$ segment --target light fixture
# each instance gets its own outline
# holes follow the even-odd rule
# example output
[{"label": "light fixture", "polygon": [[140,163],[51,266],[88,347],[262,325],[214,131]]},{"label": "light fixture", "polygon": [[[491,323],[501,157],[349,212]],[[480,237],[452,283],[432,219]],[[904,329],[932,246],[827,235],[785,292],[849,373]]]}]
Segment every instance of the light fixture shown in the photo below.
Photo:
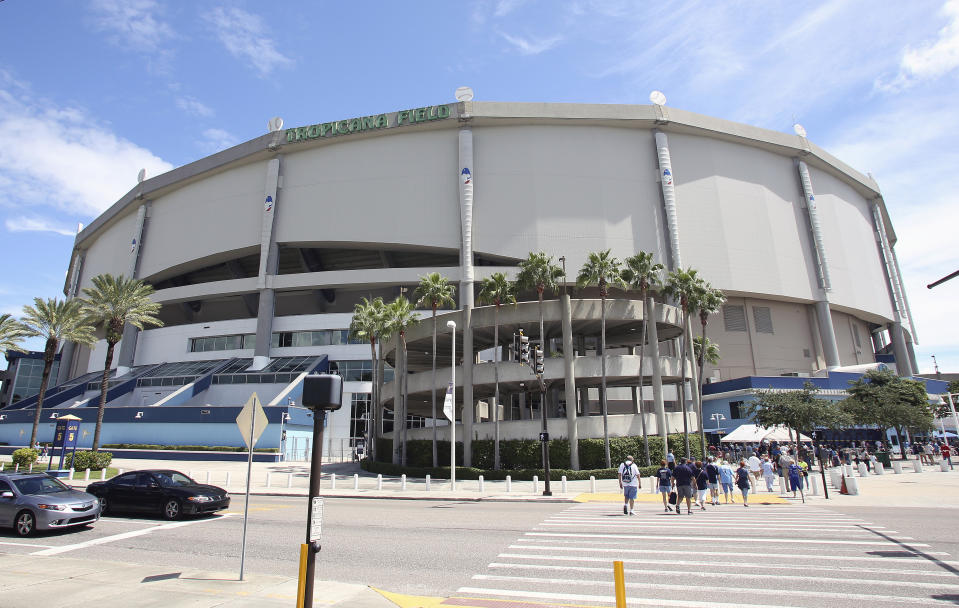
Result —
[{"label": "light fixture", "polygon": [[666,96],[661,91],[657,90],[653,90],[649,96],[649,100],[654,104],[660,106],[664,106],[666,103]]},{"label": "light fixture", "polygon": [[474,92],[471,87],[466,86],[462,86],[457,88],[454,94],[455,97],[458,101],[465,102],[473,100],[474,96]]},{"label": "light fixture", "polygon": [[58,418],[60,414],[56,413],[52,413],[49,418],[54,420]]},{"label": "light fixture", "polygon": [[798,123],[793,124],[793,129],[796,134],[797,135],[804,138],[808,135],[804,127]]},{"label": "light fixture", "polygon": [[0,414],[0,421],[7,419],[5,414]]},{"label": "light fixture", "polygon": [[140,411],[138,411],[135,415],[134,419],[139,419],[143,418],[144,412]]}]

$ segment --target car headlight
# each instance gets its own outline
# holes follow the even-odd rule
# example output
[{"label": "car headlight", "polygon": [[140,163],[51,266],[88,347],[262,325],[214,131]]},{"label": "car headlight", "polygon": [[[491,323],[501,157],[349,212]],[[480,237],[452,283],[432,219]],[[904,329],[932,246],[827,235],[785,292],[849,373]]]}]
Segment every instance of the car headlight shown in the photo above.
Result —
[{"label": "car headlight", "polygon": [[38,508],[45,510],[63,511],[67,509],[66,505],[48,504],[37,504]]},{"label": "car headlight", "polygon": [[200,496],[194,496],[188,497],[188,501],[189,500],[193,502],[208,502],[212,500],[212,498],[208,496],[204,496],[202,495]]}]

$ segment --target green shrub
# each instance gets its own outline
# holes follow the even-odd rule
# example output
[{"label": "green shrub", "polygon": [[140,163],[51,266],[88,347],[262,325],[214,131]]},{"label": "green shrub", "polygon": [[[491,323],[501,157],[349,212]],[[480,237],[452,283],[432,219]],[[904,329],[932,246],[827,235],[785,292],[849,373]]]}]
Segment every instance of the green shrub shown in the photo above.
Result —
[{"label": "green shrub", "polygon": [[14,465],[18,465],[22,468],[28,468],[31,464],[35,464],[39,457],[39,453],[37,450],[30,448],[20,448],[13,452],[12,457]]},{"label": "green shrub", "polygon": [[67,456],[65,462],[65,466],[76,470],[83,470],[90,469],[94,471],[98,471],[108,467],[112,461],[112,453],[108,452],[77,451]]}]

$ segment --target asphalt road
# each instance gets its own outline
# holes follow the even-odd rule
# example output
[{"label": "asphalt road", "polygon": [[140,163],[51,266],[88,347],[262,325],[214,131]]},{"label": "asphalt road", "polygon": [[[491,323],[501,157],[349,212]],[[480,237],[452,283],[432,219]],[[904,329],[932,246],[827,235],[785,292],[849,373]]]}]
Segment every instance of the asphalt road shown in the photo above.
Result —
[{"label": "asphalt road", "polygon": [[[747,510],[733,504],[677,517],[653,503],[637,503],[637,517],[623,517],[619,505],[610,503],[560,504],[326,498],[322,549],[317,562],[317,579],[373,585],[391,591],[419,595],[528,599],[592,605],[609,605],[612,559],[627,561],[627,591],[633,606],[679,599],[682,605],[713,605],[718,599],[735,605],[821,606],[832,593],[846,606],[933,605],[959,604],[959,530],[952,524],[952,511],[934,508],[837,507],[832,504],[755,506]],[[242,497],[236,496],[233,509],[224,515],[171,523],[158,518],[105,517],[94,528],[43,534],[24,540],[0,530],[0,552],[34,554],[156,565],[160,574],[184,568],[238,572],[242,522]],[[306,498],[252,497],[246,563],[247,571],[296,577],[298,547],[306,533]]]}]

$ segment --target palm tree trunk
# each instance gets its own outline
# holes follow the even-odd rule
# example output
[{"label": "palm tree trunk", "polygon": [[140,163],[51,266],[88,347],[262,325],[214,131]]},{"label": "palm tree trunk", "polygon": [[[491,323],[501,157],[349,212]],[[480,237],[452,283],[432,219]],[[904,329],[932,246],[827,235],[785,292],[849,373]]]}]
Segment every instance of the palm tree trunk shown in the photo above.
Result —
[{"label": "palm tree trunk", "polygon": [[704,429],[705,422],[703,416],[702,404],[704,380],[703,376],[706,353],[706,322],[702,323],[702,341],[700,354],[698,363],[699,371],[698,378],[699,382],[698,391],[700,412],[699,410],[701,446],[703,450],[703,455],[705,459],[706,443]]},{"label": "palm tree trunk", "polygon": [[102,427],[107,398],[109,375],[114,353],[115,342],[108,342],[101,385],[101,392],[97,415],[97,419],[93,441],[92,452],[98,452]]},{"label": "palm tree trunk", "polygon": [[401,339],[403,348],[404,366],[404,373],[401,379],[402,385],[402,417],[401,422],[402,426],[401,435],[401,460],[400,464],[407,467],[408,407],[408,376],[407,369],[408,353],[405,335],[401,333]]},{"label": "palm tree trunk", "polygon": [[43,402],[47,388],[57,346],[57,340],[53,339],[48,339],[45,344],[44,359],[44,365],[35,413],[31,436],[28,447],[32,449],[37,441],[38,430],[41,416]]},{"label": "palm tree trunk", "polygon": [[492,410],[492,414],[494,422],[494,461],[493,466],[494,470],[500,470],[500,436],[499,417],[498,413],[499,407],[499,388],[498,365],[499,352],[498,329],[499,331],[498,318],[499,304],[496,304],[494,311],[494,401]]},{"label": "palm tree trunk", "polygon": [[651,465],[650,457],[646,418],[643,409],[643,398],[644,374],[643,369],[645,345],[647,338],[647,324],[649,321],[649,312],[646,305],[646,291],[644,288],[641,292],[643,311],[643,326],[641,334],[640,350],[639,395],[639,414],[641,415],[643,436],[645,453],[645,461],[647,467]]},{"label": "palm tree trunk", "polygon": [[[683,426],[685,453],[686,459],[691,458],[689,439],[686,399],[685,378],[688,343],[684,329],[682,336],[683,344],[681,350],[681,370],[679,398],[680,398],[683,421]],[[688,313],[683,310],[683,328],[685,328],[688,321]]]},{"label": "palm tree trunk", "polygon": [[606,468],[611,468],[611,462],[608,425],[608,415],[606,389],[606,320],[605,305],[606,297],[601,292],[601,389],[600,394],[604,433],[604,451]]},{"label": "palm tree trunk", "polygon": [[376,353],[375,338],[371,337],[370,341],[371,351],[372,386],[371,395],[371,403],[367,413],[366,454],[371,461],[375,461],[376,450],[375,449],[376,435],[374,431],[376,418],[376,414],[378,403],[378,396],[377,371],[378,363]]},{"label": "palm tree trunk", "polygon": [[437,435],[436,418],[437,420],[436,401],[436,346],[437,338],[436,315],[436,306],[433,306],[432,313],[433,334],[432,337],[432,361],[431,384],[431,405],[432,409],[431,413],[432,419],[432,458],[433,468],[438,468]]}]

